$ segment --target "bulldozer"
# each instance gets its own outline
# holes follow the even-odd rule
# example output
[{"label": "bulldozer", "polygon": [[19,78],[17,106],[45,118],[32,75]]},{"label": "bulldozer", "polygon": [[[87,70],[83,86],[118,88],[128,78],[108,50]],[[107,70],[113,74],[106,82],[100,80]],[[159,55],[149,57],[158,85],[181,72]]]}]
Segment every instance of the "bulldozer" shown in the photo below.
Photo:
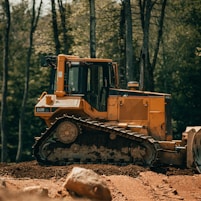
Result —
[{"label": "bulldozer", "polygon": [[139,90],[139,86],[137,82],[133,81],[128,82],[128,87],[124,89],[119,88],[119,81],[118,64],[110,59],[94,58],[81,58],[76,56],[60,54],[57,56],[47,56],[43,66],[51,66],[51,71],[50,88],[48,92],[44,91],[38,99],[34,112],[35,116],[42,118],[48,127],[39,137],[35,137],[35,143],[33,146],[33,154],[40,165],[64,165],[78,163],[86,164],[90,163],[116,164],[120,165],[129,164],[135,164],[150,167],[165,165],[170,165],[191,168],[201,172],[201,126],[187,127],[180,140],[173,140],[171,121],[171,95],[166,93],[162,93]]}]

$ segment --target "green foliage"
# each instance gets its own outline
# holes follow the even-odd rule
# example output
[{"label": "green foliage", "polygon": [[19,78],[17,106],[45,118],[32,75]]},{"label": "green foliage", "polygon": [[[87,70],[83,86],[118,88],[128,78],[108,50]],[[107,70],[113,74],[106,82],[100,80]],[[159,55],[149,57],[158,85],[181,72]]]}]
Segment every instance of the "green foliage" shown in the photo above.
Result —
[{"label": "green foliage", "polygon": [[[104,1],[95,1],[96,11],[96,45],[97,57],[101,58],[111,58],[115,60],[115,61],[119,61],[119,41],[118,43],[119,35],[119,15],[120,9],[119,5],[115,2],[111,2],[110,0],[106,0]],[[70,20],[71,25],[72,29],[72,33],[74,40],[74,46],[72,47],[73,53],[82,57],[89,57],[90,53],[89,52],[89,35],[90,37],[89,30],[89,2],[85,0],[81,1],[76,1],[72,5],[71,12],[72,10],[72,16]]]},{"label": "green foliage", "polygon": [[120,6],[114,2],[112,2],[109,0],[102,2],[96,1],[97,7],[96,12],[97,16],[97,29],[96,33],[97,37],[97,57],[102,58],[100,57],[111,58],[116,61],[119,61],[120,57],[119,52],[119,28],[120,10]]},{"label": "green foliage", "polygon": [[[172,94],[172,110],[175,133],[180,135],[187,125],[200,125],[201,119],[201,87],[200,83],[201,77],[201,58],[197,51],[201,46],[201,1],[187,1],[170,1],[167,7],[163,38],[159,53],[158,60],[155,70],[154,76],[156,91],[164,92]],[[24,85],[24,73],[26,61],[26,55],[28,43],[30,19],[27,1],[23,1],[12,8],[12,16],[11,33],[9,62],[8,103],[8,115],[7,119],[8,139],[9,153],[10,161],[14,161],[17,149],[18,133],[18,123]],[[43,91],[47,91],[49,87],[49,69],[40,68],[39,53],[55,53],[54,46],[51,19],[51,11],[49,11],[41,17],[34,38],[34,44],[32,62],[30,68],[30,78],[29,95],[26,110],[26,119],[24,127],[25,134],[23,160],[32,159],[31,148],[34,142],[34,137],[39,136],[45,127],[44,121],[34,116],[34,107],[38,98]],[[97,57],[104,57],[111,58],[119,63],[122,59],[119,48],[120,5],[115,1],[105,0],[103,1],[96,1],[96,19]],[[69,54],[74,54],[82,57],[89,56],[89,5],[87,0],[80,0],[65,5],[66,10]],[[132,1],[134,48],[136,58],[139,57],[142,41],[142,33],[140,25],[138,7],[137,1]],[[154,17],[151,22],[155,25],[150,30],[150,47],[151,53],[155,43],[154,38],[156,31],[157,20]],[[0,55],[2,55],[2,41],[3,25],[0,19]],[[59,37],[62,45],[62,36],[60,20],[58,17]],[[2,67],[0,63],[0,72],[2,72]],[[157,15],[157,9],[153,11]],[[60,50],[63,51],[64,45]]]},{"label": "green foliage", "polygon": [[188,1],[184,3],[177,1],[171,3],[168,10],[169,14],[166,24],[167,25],[163,41],[162,50],[160,56],[160,62],[155,73],[155,78],[157,86],[157,90],[161,90],[172,94],[172,113],[175,124],[175,132],[178,137],[185,129],[186,126],[200,125],[201,119],[201,87],[200,83],[201,77],[201,57],[196,53],[196,49],[200,47],[201,41],[200,29],[201,15],[200,16],[201,5],[200,1],[196,2]]},{"label": "green foliage", "polygon": [[[27,51],[28,45],[29,32],[30,22],[29,10],[27,9],[28,5],[26,1],[25,1],[12,7],[12,19],[10,41],[9,64],[8,96],[7,97],[8,110],[7,123],[8,143],[9,161],[14,161],[15,159],[18,143],[18,127],[20,110],[22,102],[23,91],[24,87],[24,79],[26,60]],[[34,54],[32,62],[30,69],[30,85],[29,100],[27,104],[26,113],[25,115],[26,117],[24,129],[25,137],[24,142],[24,153],[23,157],[27,159],[31,159],[32,155],[31,148],[34,142],[34,136],[40,136],[41,131],[44,127],[44,122],[34,117],[34,106],[37,102],[37,98],[43,90],[47,89],[47,79],[43,79],[50,76],[46,71],[41,71],[38,60],[37,54]],[[34,48],[32,52],[35,52]]]}]

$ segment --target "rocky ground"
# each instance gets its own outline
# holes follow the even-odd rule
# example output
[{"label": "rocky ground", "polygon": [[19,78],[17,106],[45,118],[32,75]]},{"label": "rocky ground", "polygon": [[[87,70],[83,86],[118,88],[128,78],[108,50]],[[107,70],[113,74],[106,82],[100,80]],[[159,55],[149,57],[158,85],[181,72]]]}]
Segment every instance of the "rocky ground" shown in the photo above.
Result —
[{"label": "rocky ground", "polygon": [[[71,195],[63,189],[63,184],[69,172],[76,166],[94,170],[107,183],[112,195],[112,201],[175,201],[179,200],[194,201],[201,201],[201,176],[192,170],[169,167],[158,168],[150,170],[150,169],[133,165],[123,166],[101,165],[76,165],[47,167],[38,165],[36,161],[32,161],[30,162],[25,162],[17,164],[0,164],[0,201],[44,201],[48,201],[52,200],[57,201],[62,201],[86,200],[88,199],[71,197]],[[27,187],[33,187],[31,186],[40,187],[48,191],[42,196],[35,195],[38,193],[22,192]]]}]

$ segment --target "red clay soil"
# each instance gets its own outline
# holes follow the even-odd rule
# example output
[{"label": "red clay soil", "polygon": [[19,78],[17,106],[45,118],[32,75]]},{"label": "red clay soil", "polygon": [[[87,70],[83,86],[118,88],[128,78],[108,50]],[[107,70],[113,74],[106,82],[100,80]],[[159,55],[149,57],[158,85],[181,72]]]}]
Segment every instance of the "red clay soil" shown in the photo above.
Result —
[{"label": "red clay soil", "polygon": [[[64,191],[62,186],[68,173],[76,166],[82,167],[94,170],[97,173],[105,180],[111,192],[113,201],[174,201],[178,200],[195,201],[201,201],[201,176],[192,170],[169,167],[158,168],[154,170],[134,165],[122,166],[104,165],[100,164],[59,166],[39,166],[35,160],[30,162],[25,162],[17,164],[0,164],[0,201],[40,201],[61,200],[63,201],[88,200],[84,198],[74,198]],[[43,197],[32,194],[24,193],[23,190],[26,187],[30,187],[32,186],[39,186],[48,189],[48,196]]]}]

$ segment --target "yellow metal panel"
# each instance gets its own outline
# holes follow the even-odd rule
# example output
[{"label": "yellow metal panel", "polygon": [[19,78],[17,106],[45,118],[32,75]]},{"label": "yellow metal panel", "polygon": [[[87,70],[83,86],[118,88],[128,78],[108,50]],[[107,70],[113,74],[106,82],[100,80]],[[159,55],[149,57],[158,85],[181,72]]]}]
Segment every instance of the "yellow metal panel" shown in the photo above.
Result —
[{"label": "yellow metal panel", "polygon": [[148,99],[143,97],[133,97],[129,96],[131,97],[120,97],[119,100],[119,120],[122,121],[126,120],[130,121],[137,120],[148,120]]},{"label": "yellow metal panel", "polygon": [[165,140],[165,127],[166,129],[165,120],[165,98],[163,97],[150,97],[149,110],[149,119],[150,124],[149,124],[151,135],[156,139],[161,140]]},{"label": "yellow metal panel", "polygon": [[94,118],[94,119],[98,118],[96,119],[106,119],[107,117],[107,112],[100,112],[98,111],[90,105],[89,106],[88,102],[83,99],[82,102],[83,100],[83,109],[84,113],[85,113],[90,117]]},{"label": "yellow metal panel", "polygon": [[108,99],[108,108],[107,106],[108,110],[108,120],[117,120],[118,116],[118,111],[117,107],[118,109],[118,103],[117,105],[118,101],[118,96],[110,96]]},{"label": "yellow metal panel", "polygon": [[156,113],[157,112],[164,112],[165,110],[165,100],[163,99],[166,99],[162,96],[160,97],[156,97],[152,96],[151,98],[150,96],[150,112]]}]

